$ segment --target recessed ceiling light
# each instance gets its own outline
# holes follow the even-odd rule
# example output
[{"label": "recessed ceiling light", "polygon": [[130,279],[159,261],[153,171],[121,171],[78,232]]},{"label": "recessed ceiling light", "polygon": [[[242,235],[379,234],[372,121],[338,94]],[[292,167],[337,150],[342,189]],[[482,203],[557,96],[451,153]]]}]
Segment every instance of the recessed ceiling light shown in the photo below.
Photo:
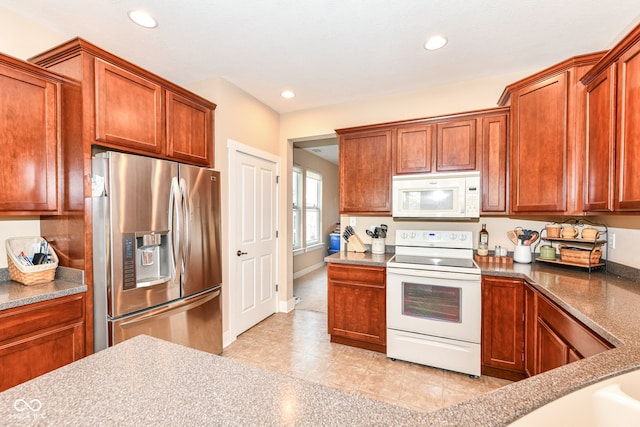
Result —
[{"label": "recessed ceiling light", "polygon": [[158,22],[150,15],[146,12],[139,10],[132,10],[128,12],[129,18],[136,24],[145,28],[154,28],[158,26]]},{"label": "recessed ceiling light", "polygon": [[282,92],[281,95],[283,98],[290,99],[294,97],[295,97],[295,93],[289,90],[286,90]]},{"label": "recessed ceiling light", "polygon": [[446,37],[440,36],[434,36],[430,38],[429,38],[423,47],[427,50],[436,50],[441,48],[446,45],[447,41]]}]

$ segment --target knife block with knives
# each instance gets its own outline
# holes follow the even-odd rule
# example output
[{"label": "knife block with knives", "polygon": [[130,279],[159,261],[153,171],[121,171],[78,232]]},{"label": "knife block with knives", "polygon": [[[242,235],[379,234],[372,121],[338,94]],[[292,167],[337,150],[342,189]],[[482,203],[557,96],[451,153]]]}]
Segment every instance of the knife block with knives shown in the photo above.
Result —
[{"label": "knife block with knives", "polygon": [[351,226],[347,226],[343,234],[343,238],[347,243],[347,251],[358,252],[366,252],[366,249],[362,241],[355,233],[355,232]]}]

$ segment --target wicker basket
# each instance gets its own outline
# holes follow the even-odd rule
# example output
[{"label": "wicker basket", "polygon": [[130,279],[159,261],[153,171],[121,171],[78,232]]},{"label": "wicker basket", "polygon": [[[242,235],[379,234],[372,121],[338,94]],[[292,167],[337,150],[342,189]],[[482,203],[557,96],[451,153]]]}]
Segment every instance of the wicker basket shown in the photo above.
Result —
[{"label": "wicker basket", "polygon": [[546,231],[547,237],[552,238],[560,238],[561,228],[560,226],[550,226],[548,225],[545,227]]},{"label": "wicker basket", "polygon": [[44,239],[40,237],[20,237],[6,240],[6,249],[8,264],[9,275],[10,279],[25,285],[33,285],[47,283],[53,281],[59,260],[54,250],[48,245],[48,253],[51,257],[51,263],[29,266],[22,264],[18,259],[17,254],[23,253],[27,256],[32,257],[36,247],[39,248]]},{"label": "wicker basket", "polygon": [[591,250],[574,248],[560,247],[560,257],[562,262],[565,262],[583,265],[593,265],[599,263],[602,255],[602,249],[599,245]]}]

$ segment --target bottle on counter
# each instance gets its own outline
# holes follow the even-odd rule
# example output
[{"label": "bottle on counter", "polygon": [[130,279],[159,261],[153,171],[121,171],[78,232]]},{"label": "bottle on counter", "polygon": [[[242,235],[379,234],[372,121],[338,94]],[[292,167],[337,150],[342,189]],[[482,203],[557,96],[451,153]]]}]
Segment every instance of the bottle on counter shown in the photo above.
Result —
[{"label": "bottle on counter", "polygon": [[489,234],[487,230],[486,229],[486,224],[482,224],[482,229],[479,233],[479,237],[478,250],[477,252],[479,256],[487,256],[488,254],[489,240]]}]

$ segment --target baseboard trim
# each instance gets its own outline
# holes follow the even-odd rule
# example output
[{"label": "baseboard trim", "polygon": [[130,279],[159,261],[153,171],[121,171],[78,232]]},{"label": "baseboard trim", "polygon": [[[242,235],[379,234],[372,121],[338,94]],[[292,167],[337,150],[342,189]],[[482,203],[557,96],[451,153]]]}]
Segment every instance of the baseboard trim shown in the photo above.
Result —
[{"label": "baseboard trim", "polygon": [[295,302],[294,298],[292,298],[286,301],[279,301],[278,306],[278,312],[288,313],[292,311],[295,307]]},{"label": "baseboard trim", "polygon": [[325,266],[327,264],[323,261],[321,262],[301,270],[293,273],[293,278],[294,280],[307,274],[312,272]]}]

